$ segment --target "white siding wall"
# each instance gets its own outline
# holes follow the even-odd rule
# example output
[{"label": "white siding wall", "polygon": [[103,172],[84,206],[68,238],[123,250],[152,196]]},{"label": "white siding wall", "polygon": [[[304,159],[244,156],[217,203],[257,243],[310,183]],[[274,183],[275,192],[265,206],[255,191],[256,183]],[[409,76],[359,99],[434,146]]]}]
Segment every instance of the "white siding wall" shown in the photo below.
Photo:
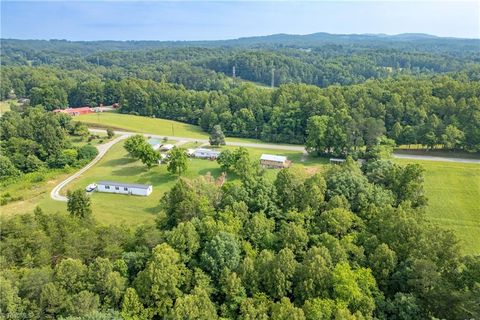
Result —
[{"label": "white siding wall", "polygon": [[100,192],[114,193],[123,194],[130,194],[134,195],[147,196],[152,192],[152,188],[151,186],[147,189],[128,187],[123,187],[111,185],[107,185],[109,186],[99,184],[96,189]]}]

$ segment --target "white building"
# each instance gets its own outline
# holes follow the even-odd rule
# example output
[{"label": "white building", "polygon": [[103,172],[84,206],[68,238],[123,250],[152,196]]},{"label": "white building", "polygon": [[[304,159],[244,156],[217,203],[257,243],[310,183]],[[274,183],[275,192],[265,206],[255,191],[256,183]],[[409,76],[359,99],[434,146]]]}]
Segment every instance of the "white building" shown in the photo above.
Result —
[{"label": "white building", "polygon": [[160,147],[161,145],[159,140],[157,139],[152,138],[148,139],[148,142],[152,147],[155,151],[160,149]]},{"label": "white building", "polygon": [[270,168],[283,168],[288,167],[291,165],[291,161],[287,161],[287,157],[283,156],[274,155],[266,154],[262,154],[261,159],[260,157],[260,162],[263,167]]},{"label": "white building", "polygon": [[97,191],[100,192],[115,193],[133,195],[147,196],[150,195],[153,189],[152,185],[134,184],[117,182],[109,181],[101,181],[97,183]]},{"label": "white building", "polygon": [[221,152],[215,150],[203,148],[199,148],[195,150],[194,151],[192,154],[193,157],[205,159],[217,159]]}]

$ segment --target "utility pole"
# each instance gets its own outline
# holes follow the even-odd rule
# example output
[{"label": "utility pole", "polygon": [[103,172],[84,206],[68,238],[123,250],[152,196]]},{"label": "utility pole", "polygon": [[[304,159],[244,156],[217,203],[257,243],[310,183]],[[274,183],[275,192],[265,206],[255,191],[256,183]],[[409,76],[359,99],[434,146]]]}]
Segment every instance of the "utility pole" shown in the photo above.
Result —
[{"label": "utility pole", "polygon": [[174,126],[172,123],[172,136],[175,136],[174,131]]}]

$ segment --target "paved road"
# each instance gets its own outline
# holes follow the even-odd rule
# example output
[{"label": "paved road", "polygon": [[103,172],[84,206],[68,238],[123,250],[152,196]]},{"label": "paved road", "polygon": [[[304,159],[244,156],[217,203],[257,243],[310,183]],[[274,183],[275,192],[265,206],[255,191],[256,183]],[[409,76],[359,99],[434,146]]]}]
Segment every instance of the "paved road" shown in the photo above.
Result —
[{"label": "paved road", "polygon": [[[226,145],[233,146],[238,146],[259,148],[297,151],[306,152],[304,146],[296,145],[288,145],[272,144],[258,143],[240,142],[236,142],[228,141],[228,137],[227,139]],[[159,139],[163,139],[165,136],[168,140],[179,141],[184,143],[189,142],[198,142],[202,144],[207,143],[208,145],[209,141],[207,139],[189,138],[183,137],[171,136],[148,134],[143,134],[146,136]],[[124,135],[131,136],[129,135],[139,134],[138,132],[118,131],[114,131],[115,134],[120,135]],[[89,128],[89,131],[93,133],[105,133],[107,130]]]},{"label": "paved road", "polygon": [[60,201],[67,202],[67,197],[60,195],[60,190],[66,186],[69,183],[78,177],[87,170],[98,162],[114,144],[128,137],[128,135],[124,134],[126,135],[121,135],[113,140],[103,144],[97,146],[99,153],[91,162],[81,169],[54,187],[50,194],[51,198],[54,200]]},{"label": "paved road", "polygon": [[[437,161],[446,162],[469,163],[480,163],[480,159],[455,158],[447,157],[432,156],[414,155],[407,154],[393,153],[395,158],[419,160]],[[273,144],[257,143],[239,142],[235,142],[227,141],[226,144],[230,146],[238,146],[259,148],[281,150],[299,151],[305,153],[306,153],[304,146],[296,145],[285,145]],[[201,139],[180,137],[168,136],[155,135],[151,134],[143,134],[146,136],[157,138],[162,138],[167,137],[167,139],[175,141],[182,141],[183,143],[190,142],[208,143],[208,139]],[[116,134],[125,135],[133,135],[138,133],[134,132],[120,131],[115,131]],[[104,133],[107,131],[100,129],[88,129],[92,132],[97,133]]]}]

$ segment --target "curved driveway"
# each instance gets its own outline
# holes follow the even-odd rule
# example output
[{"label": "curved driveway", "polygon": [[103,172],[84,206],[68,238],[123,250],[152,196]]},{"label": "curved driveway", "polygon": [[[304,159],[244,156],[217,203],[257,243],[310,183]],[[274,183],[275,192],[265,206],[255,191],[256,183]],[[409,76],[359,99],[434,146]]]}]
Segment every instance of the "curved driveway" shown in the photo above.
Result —
[{"label": "curved driveway", "polygon": [[113,140],[103,144],[97,146],[99,153],[91,162],[81,169],[54,187],[50,194],[51,198],[54,200],[60,201],[67,202],[67,197],[60,195],[60,190],[66,186],[69,183],[78,177],[87,170],[98,162],[106,153],[110,148],[118,142],[128,137],[128,134],[123,134]]}]

